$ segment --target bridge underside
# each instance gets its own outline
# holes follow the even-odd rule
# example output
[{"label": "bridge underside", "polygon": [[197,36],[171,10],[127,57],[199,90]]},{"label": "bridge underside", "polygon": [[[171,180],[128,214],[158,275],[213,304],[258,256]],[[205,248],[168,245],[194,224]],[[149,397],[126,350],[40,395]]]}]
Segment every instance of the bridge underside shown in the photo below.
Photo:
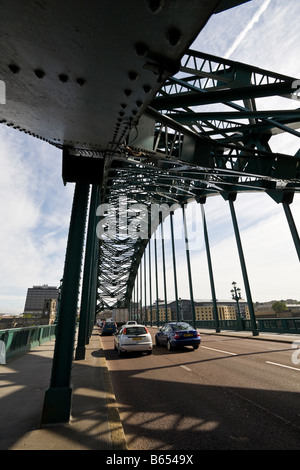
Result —
[{"label": "bridge underside", "polygon": [[[148,242],[161,219],[148,225],[152,205],[184,205],[193,200],[204,203],[207,197],[218,194],[233,202],[238,192],[263,191],[279,202],[289,205],[300,188],[299,152],[294,155],[272,152],[272,136],[288,135],[295,139],[300,136],[300,112],[296,95],[295,78],[191,50],[190,46],[212,15],[246,2],[239,0],[191,0],[187,1],[149,0],[71,2],[3,0],[0,5],[1,21],[0,27],[1,45],[0,79],[5,83],[6,101],[0,108],[0,122],[62,149],[62,176],[64,183],[76,183],[63,284],[56,352],[48,404],[58,398],[56,387],[60,388],[64,400],[68,401],[69,378],[73,336],[64,339],[64,348],[69,351],[64,361],[58,361],[64,331],[73,331],[77,305],[66,303],[78,290],[85,223],[90,194],[90,216],[87,234],[86,259],[81,310],[92,308],[93,314],[103,308],[129,305],[138,268]],[[139,228],[147,220],[147,237],[132,237],[126,230],[131,221]],[[269,109],[269,100],[274,96],[280,104],[279,109]],[[89,326],[85,323],[84,336]]]}]

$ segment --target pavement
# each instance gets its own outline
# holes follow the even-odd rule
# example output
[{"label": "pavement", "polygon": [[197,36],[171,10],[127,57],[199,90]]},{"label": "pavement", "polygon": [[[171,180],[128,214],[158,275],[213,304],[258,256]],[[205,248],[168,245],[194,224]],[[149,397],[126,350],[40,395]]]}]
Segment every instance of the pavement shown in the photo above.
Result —
[{"label": "pavement", "polygon": [[[50,384],[52,362],[55,340],[43,344],[22,355],[9,360],[6,365],[0,365],[0,450],[82,450],[127,451],[126,439],[119,415],[118,406],[112,385],[98,330],[95,328],[86,349],[86,355],[85,359],[73,362],[72,375],[72,386],[73,390],[71,419],[69,423],[42,427],[40,423],[45,393]],[[261,333],[257,336],[253,336],[251,332],[222,331],[217,335],[251,338],[255,340],[265,340],[291,343],[298,342],[296,347],[300,347],[300,335],[292,335],[268,333]],[[217,334],[212,330],[201,329],[201,334]]]},{"label": "pavement", "polygon": [[72,374],[72,409],[70,423],[40,427],[40,421],[45,393],[50,384],[52,362],[55,340],[43,344],[22,355],[9,360],[6,365],[0,365],[0,450],[103,450],[108,451],[127,450],[126,441],[119,415],[118,409],[101,343],[101,338],[95,328],[86,349],[86,359],[73,361]]}]

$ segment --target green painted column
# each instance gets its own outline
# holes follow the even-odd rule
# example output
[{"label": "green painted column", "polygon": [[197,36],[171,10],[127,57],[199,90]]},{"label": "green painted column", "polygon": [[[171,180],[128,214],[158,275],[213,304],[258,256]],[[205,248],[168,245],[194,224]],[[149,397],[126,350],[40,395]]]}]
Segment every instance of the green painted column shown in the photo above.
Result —
[{"label": "green painted column", "polygon": [[174,236],[173,217],[174,213],[172,210],[170,213],[170,226],[171,232],[172,252],[173,264],[174,284],[175,297],[176,305],[176,310],[177,320],[178,322],[180,318],[179,305],[178,296],[177,277],[176,266],[175,247]]},{"label": "green painted column", "polygon": [[283,199],[282,203],[283,207],[287,220],[291,233],[295,246],[297,253],[299,261],[300,261],[300,241],[298,233],[290,207],[290,203],[287,200]]},{"label": "green painted column", "polygon": [[150,323],[151,327],[153,325],[152,312],[152,281],[151,262],[151,239],[150,237],[148,247],[148,251],[149,257],[148,255],[149,263],[148,261],[149,269],[149,293],[150,301],[149,299],[150,317]]},{"label": "green painted column", "polygon": [[192,315],[192,319],[194,328],[196,328],[195,308],[194,303],[193,288],[192,281],[192,277],[190,260],[189,245],[187,229],[185,211],[184,205],[182,205],[183,224],[184,230],[185,242],[185,246],[187,265],[188,275],[190,294],[191,305]]},{"label": "green painted column", "polygon": [[86,220],[89,190],[89,184],[84,182],[76,183],[73,202],[65,262],[62,287],[61,290],[60,313],[57,325],[56,334],[56,340],[51,375],[50,386],[45,393],[41,424],[43,425],[69,422],[71,409],[72,390],[70,385],[74,348],[77,309],[80,281],[80,277]]},{"label": "green painted column", "polygon": [[217,304],[215,288],[213,273],[211,257],[210,252],[210,248],[208,234],[204,205],[203,205],[205,201],[202,199],[198,202],[200,202],[203,226],[206,249],[207,258],[209,273],[211,289],[213,305],[213,315],[215,320],[216,328],[216,333],[220,332]]},{"label": "green painted column", "polygon": [[161,237],[162,251],[163,271],[164,292],[165,314],[165,322],[168,322],[167,307],[167,295],[166,276],[166,272],[165,253],[164,234],[163,222],[162,218],[162,214],[160,212],[160,221]]},{"label": "green painted column", "polygon": [[95,254],[96,246],[98,239],[96,233],[96,211],[99,200],[99,185],[93,185],[92,190],[90,204],[88,228],[86,244],[85,259],[81,301],[80,315],[78,337],[75,360],[81,360],[85,358],[86,345],[88,341],[88,335],[89,331],[88,327],[89,323],[90,312],[93,307],[93,303],[95,294],[94,290],[95,276],[95,264],[97,261]]},{"label": "green painted column", "polygon": [[146,326],[147,322],[147,286],[146,269],[146,251],[145,249],[144,256],[144,306],[145,310],[144,311],[144,323]]},{"label": "green painted column", "polygon": [[158,274],[157,255],[157,243],[156,232],[154,235],[154,245],[155,251],[154,249],[155,261],[155,276],[156,294],[156,324],[158,328],[159,326],[159,308],[158,301],[159,297],[158,280]]},{"label": "green painted column", "polygon": [[229,203],[233,224],[237,245],[240,261],[244,282],[245,289],[246,293],[252,328],[252,332],[253,336],[259,335],[258,329],[256,323],[255,315],[252,298],[246,267],[239,231],[234,205],[235,195],[229,195]]},{"label": "green painted column", "polygon": [[142,324],[143,320],[143,285],[142,268],[142,257],[140,260],[140,264],[139,268],[140,272],[140,321]]}]

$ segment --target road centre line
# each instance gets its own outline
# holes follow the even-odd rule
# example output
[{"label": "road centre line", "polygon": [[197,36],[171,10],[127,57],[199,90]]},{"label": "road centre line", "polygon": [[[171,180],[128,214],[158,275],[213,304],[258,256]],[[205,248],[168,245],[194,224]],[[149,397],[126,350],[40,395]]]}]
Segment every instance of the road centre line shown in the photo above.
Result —
[{"label": "road centre line", "polygon": [[300,372],[300,369],[298,368],[293,367],[281,364],[268,361],[265,362],[268,364],[275,365],[277,366],[286,368],[298,371]]},{"label": "road centre line", "polygon": [[187,367],[187,366],[181,365],[180,367],[188,371],[189,371],[193,370]]},{"label": "road centre line", "polygon": [[202,348],[215,351],[218,352],[219,352],[230,355],[238,355],[235,353],[230,352],[217,349],[207,347],[203,346],[200,347]]}]

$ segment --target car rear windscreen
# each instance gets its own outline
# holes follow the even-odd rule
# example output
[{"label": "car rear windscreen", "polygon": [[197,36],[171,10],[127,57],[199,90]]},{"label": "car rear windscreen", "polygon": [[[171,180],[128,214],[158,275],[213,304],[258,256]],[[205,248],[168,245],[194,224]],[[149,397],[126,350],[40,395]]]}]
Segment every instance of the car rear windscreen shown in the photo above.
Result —
[{"label": "car rear windscreen", "polygon": [[147,332],[147,330],[143,327],[126,327],[126,335],[135,335],[146,334]]}]

